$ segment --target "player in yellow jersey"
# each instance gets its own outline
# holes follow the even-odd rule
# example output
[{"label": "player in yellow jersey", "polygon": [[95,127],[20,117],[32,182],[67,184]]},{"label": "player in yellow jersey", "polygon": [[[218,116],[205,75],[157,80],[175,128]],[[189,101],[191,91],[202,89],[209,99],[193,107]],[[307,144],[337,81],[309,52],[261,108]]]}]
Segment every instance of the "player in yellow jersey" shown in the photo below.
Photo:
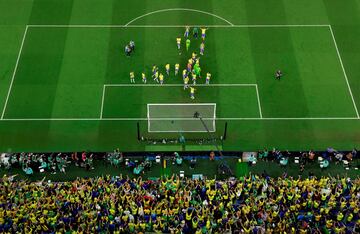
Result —
[{"label": "player in yellow jersey", "polygon": [[155,80],[158,84],[159,82],[159,78],[158,80],[159,76],[159,72],[157,71],[156,71],[153,76],[154,78],[154,82]]},{"label": "player in yellow jersey", "polygon": [[146,84],[147,82],[146,76],[145,73],[142,73],[142,82]]},{"label": "player in yellow jersey", "polygon": [[169,77],[170,75],[170,65],[168,62],[165,66],[166,73]]},{"label": "player in yellow jersey", "polygon": [[177,64],[175,64],[175,76],[177,76],[179,71],[180,66],[177,62]]},{"label": "player in yellow jersey", "polygon": [[162,85],[164,81],[164,77],[162,73],[160,73],[159,76],[160,84]]},{"label": "player in yellow jersey", "polygon": [[188,65],[190,63],[192,66],[193,60],[191,59],[192,58],[188,59]]},{"label": "player in yellow jersey", "polygon": [[156,71],[158,71],[158,67],[155,65],[153,65],[152,69],[152,73],[154,77]]},{"label": "player in yellow jersey", "polygon": [[130,72],[130,81],[131,83],[135,83],[135,79],[134,72]]},{"label": "player in yellow jersey", "polygon": [[192,63],[188,63],[187,66],[187,71],[190,73],[192,70]]},{"label": "player in yellow jersey", "polygon": [[198,58],[196,53],[194,51],[192,54],[192,59],[191,57],[192,61],[192,65],[196,64],[199,60],[199,58]]},{"label": "player in yellow jersey", "polygon": [[194,85],[196,85],[196,83],[197,75],[194,73],[192,73],[192,80]]},{"label": "player in yellow jersey", "polygon": [[205,45],[203,41],[200,45],[200,55],[204,55],[204,51]]},{"label": "player in yellow jersey", "polygon": [[189,84],[189,78],[187,75],[184,79],[184,90],[188,88],[189,87],[188,82]]},{"label": "player in yellow jersey", "polygon": [[158,74],[158,67],[154,64],[152,68],[152,77],[154,80],[158,82],[157,80]]},{"label": "player in yellow jersey", "polygon": [[205,40],[206,34],[206,30],[207,32],[208,28],[200,28],[201,32],[201,36],[203,40]]},{"label": "player in yellow jersey", "polygon": [[179,37],[176,38],[177,46],[178,50],[182,49],[181,48],[181,38]]},{"label": "player in yellow jersey", "polygon": [[184,68],[182,75],[183,73],[183,78],[184,80],[187,76],[188,78],[188,71],[185,69]]},{"label": "player in yellow jersey", "polygon": [[194,63],[196,60],[197,55],[194,51],[192,54],[192,59]]},{"label": "player in yellow jersey", "polygon": [[190,97],[191,99],[195,99],[195,90],[197,90],[193,87],[190,87]]},{"label": "player in yellow jersey", "polygon": [[189,36],[190,27],[188,26],[186,26],[185,29],[184,37],[186,38],[190,37]]},{"label": "player in yellow jersey", "polygon": [[209,72],[207,72],[206,77],[206,84],[209,85],[211,77],[211,73]]}]

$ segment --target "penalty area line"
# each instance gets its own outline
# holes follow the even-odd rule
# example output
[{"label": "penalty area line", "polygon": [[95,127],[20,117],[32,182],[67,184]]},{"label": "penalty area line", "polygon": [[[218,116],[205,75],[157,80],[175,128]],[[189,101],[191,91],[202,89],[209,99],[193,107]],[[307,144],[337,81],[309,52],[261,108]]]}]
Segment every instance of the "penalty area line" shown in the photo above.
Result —
[{"label": "penalty area line", "polygon": [[351,97],[354,109],[358,119],[360,119],[360,117],[354,98],[352,92],[347,76],[343,63],[342,58],[339,51],[335,37],[332,28],[330,24],[329,27],[335,47],[338,57],[340,63],[344,76],[348,89],[349,93]]},{"label": "penalty area line", "polygon": [[103,113],[104,101],[106,89],[106,86],[103,86],[102,99],[101,106],[100,115],[100,119],[104,118],[103,117]]},{"label": "penalty area line", "polygon": [[[182,87],[185,85],[183,84],[162,84],[164,85],[156,84],[104,84],[104,86],[109,87]],[[242,87],[240,86],[247,87],[255,87],[258,85],[256,84],[197,84],[194,86],[203,87],[220,87],[225,86],[232,87],[230,86],[238,87]]]},{"label": "penalty area line", "polygon": [[258,87],[256,84],[255,89],[256,87],[256,93],[257,97],[258,105],[259,110],[260,118],[263,118],[261,104],[259,94]]},{"label": "penalty area line", "polygon": [[100,25],[93,24],[95,25],[80,24],[76,25],[76,24],[71,25],[51,24],[42,24],[44,25],[39,24],[35,25],[30,23],[27,27],[32,28],[184,28],[187,26],[192,27],[196,27],[219,28],[273,28],[296,27],[329,27],[332,25],[326,24],[309,24],[305,25],[299,24],[259,24],[249,25],[245,24],[233,25],[200,25],[202,24],[194,25],[104,25],[98,24]]},{"label": "penalty area line", "polygon": [[[103,119],[97,118],[3,118],[5,119],[0,119],[0,121],[6,121],[13,122],[20,121],[18,122],[25,121],[147,121],[150,119],[148,118],[101,118]],[[216,120],[232,120],[236,121],[247,120],[251,121],[252,120],[256,121],[260,120],[269,121],[275,120],[273,121],[285,121],[289,120],[294,121],[299,120],[297,121],[308,120],[355,120],[359,121],[360,119],[356,117],[303,117],[295,118],[297,117],[291,118],[280,118],[282,117],[276,118],[264,118],[254,117],[234,118],[228,117],[230,118],[216,118]],[[183,118],[184,120],[188,120],[193,118]],[[164,120],[164,118],[160,118],[158,119]],[[207,118],[211,120],[214,118]],[[175,118],[171,118],[169,119],[173,119]]]}]

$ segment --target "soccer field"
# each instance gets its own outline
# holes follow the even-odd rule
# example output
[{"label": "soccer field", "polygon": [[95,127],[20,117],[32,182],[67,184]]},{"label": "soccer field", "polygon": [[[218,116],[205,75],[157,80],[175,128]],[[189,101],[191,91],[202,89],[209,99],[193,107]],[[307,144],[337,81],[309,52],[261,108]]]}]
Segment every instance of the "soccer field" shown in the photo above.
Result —
[{"label": "soccer field", "polygon": [[[227,137],[222,146],[224,150],[255,150],[265,147],[297,150],[306,149],[323,149],[330,146],[340,149],[348,149],[360,146],[360,121],[359,117],[360,87],[360,72],[356,61],[360,61],[360,29],[354,25],[360,25],[359,8],[354,8],[353,4],[360,6],[359,1],[329,3],[320,1],[311,2],[311,12],[295,1],[280,2],[276,1],[229,1],[223,4],[214,1],[174,2],[168,6],[160,1],[139,1],[123,4],[119,1],[64,1],[60,2],[48,1],[19,1],[14,3],[0,2],[1,10],[0,44],[0,101],[1,105],[0,134],[0,151],[76,151],[83,150],[106,151],[119,147],[125,151],[151,150],[146,143],[137,140],[137,123],[143,136],[151,138],[177,138],[181,133],[188,139],[208,137],[200,121],[189,114],[206,105],[212,106],[207,115],[202,112],[215,136],[222,136],[227,122]],[[191,48],[186,52],[183,36],[185,25],[206,27],[205,54],[199,57],[203,76],[197,80],[195,99],[190,99],[188,90],[184,91],[181,73],[194,50],[198,53],[201,39],[191,39]],[[165,75],[165,84],[161,86],[151,79],[151,68],[155,63],[164,75],[166,62],[171,64],[170,76]],[[136,50],[129,58],[124,55],[123,48],[132,39],[136,44]],[[274,78],[274,71],[280,69],[285,73],[280,82]],[[177,50],[175,38],[179,36],[183,38],[181,53]],[[162,112],[149,111],[149,106],[167,106]],[[211,85],[205,85],[205,72],[212,73]],[[180,75],[174,76],[174,63],[180,63]],[[148,79],[147,85],[141,82],[141,72],[146,72]],[[129,74],[132,70],[135,74],[135,84],[130,83]],[[180,105],[185,105],[191,109],[178,111]],[[23,12],[20,17],[16,12],[19,7]],[[340,4],[345,11],[336,12]],[[173,150],[165,146],[156,150]]]}]

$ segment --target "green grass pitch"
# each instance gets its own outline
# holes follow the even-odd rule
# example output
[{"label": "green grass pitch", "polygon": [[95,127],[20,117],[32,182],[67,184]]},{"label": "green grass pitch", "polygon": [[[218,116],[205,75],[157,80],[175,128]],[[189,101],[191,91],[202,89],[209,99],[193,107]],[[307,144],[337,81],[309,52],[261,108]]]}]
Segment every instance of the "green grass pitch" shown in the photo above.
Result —
[{"label": "green grass pitch", "polygon": [[[358,1],[352,0],[345,3],[338,1],[331,3],[320,1],[311,1],[312,11],[308,11],[296,1],[229,1],[225,4],[215,1],[175,1],[169,5],[159,1],[133,1],[125,4],[120,1],[68,1],[33,0],[35,1],[0,2],[0,54],[2,58],[0,62],[0,151],[46,151],[109,150],[118,147],[125,151],[139,151],[149,149],[146,144],[138,142],[136,123],[140,124],[143,135],[156,138],[177,137],[178,133],[148,133],[147,103],[216,103],[216,136],[223,135],[224,123],[228,122],[228,136],[223,146],[223,150],[255,150],[265,147],[297,150],[306,149],[323,149],[330,146],[341,149],[347,149],[360,146],[360,121],[358,112],[360,99],[360,71],[355,61],[360,61],[359,30],[355,25],[360,23]],[[190,100],[189,91],[183,91],[181,73],[193,51],[199,52],[200,39],[191,39],[191,49],[186,52],[184,38],[180,55],[176,47],[176,37],[184,35],[184,25],[205,25],[209,28],[205,42],[205,55],[200,57],[203,78],[197,80],[196,100]],[[171,63],[171,76],[165,76],[165,84],[161,87],[151,79],[151,67],[155,63],[165,75],[165,63]],[[124,44],[133,39],[136,44],[136,51],[130,58],[126,57],[123,52]],[[285,76],[279,81],[274,79],[275,69],[281,69]],[[203,133],[184,133],[187,138],[208,137]],[[206,87],[204,79],[206,72],[212,72],[211,84]],[[130,84],[129,71],[135,71],[136,85]],[[141,72],[146,72],[149,84],[141,84]],[[180,63],[180,72],[178,76],[173,75],[175,63]],[[22,14],[17,14],[18,9],[23,10]],[[173,150],[165,146],[163,150]],[[338,11],[340,5],[344,11]]]}]

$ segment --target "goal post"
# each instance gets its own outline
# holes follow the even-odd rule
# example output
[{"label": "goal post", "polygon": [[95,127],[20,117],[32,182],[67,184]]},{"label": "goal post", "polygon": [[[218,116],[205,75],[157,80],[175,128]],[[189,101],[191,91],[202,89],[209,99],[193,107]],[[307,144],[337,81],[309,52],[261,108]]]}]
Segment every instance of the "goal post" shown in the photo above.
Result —
[{"label": "goal post", "polygon": [[[207,129],[203,126],[204,122],[210,132],[216,132],[216,103],[169,103],[167,104],[147,104],[147,112],[148,128],[148,132],[207,132]],[[203,122],[196,116],[196,112],[200,115]]]}]

